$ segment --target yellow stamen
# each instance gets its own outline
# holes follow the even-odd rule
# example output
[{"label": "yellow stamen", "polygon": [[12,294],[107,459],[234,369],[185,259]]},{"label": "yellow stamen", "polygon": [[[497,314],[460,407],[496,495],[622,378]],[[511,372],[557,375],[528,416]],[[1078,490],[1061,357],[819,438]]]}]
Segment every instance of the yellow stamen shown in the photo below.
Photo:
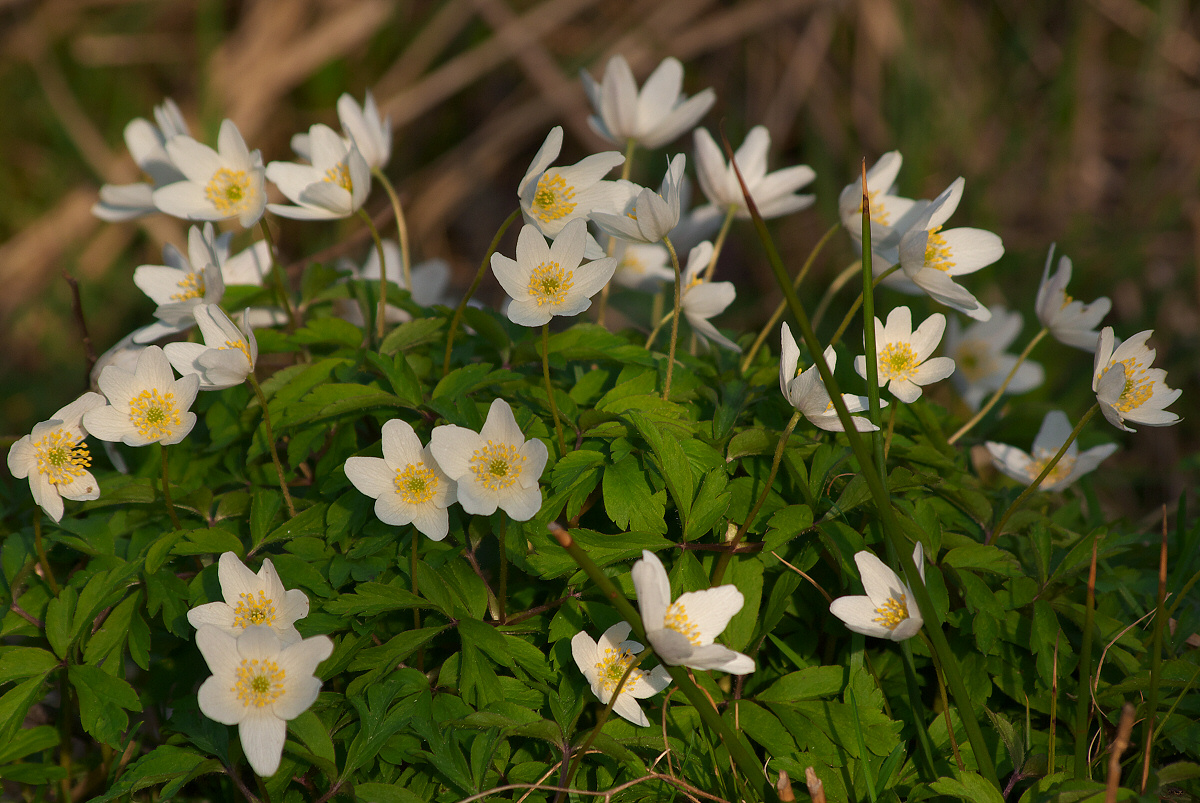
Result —
[{"label": "yellow stamen", "polygon": [[77,478],[85,474],[91,460],[89,450],[85,444],[71,433],[60,427],[44,435],[31,445],[35,450],[38,472],[47,476],[47,480],[52,484],[70,484]]},{"label": "yellow stamen", "polygon": [[1153,392],[1153,382],[1147,374],[1147,369],[1140,364],[1136,358],[1129,358],[1120,362],[1124,366],[1125,384],[1118,400],[1114,407],[1123,414],[1138,408],[1148,401]]},{"label": "yellow stamen", "polygon": [[173,294],[169,297],[174,301],[185,301],[191,299],[195,299],[202,298],[206,292],[206,284],[203,272],[199,271],[194,271],[186,274],[176,285],[181,289],[180,293]]},{"label": "yellow stamen", "polygon": [[130,401],[130,421],[140,436],[152,440],[159,440],[173,433],[174,428],[181,424],[180,414],[171,392],[161,393],[156,389],[148,389],[143,391]]},{"label": "yellow stamen", "polygon": [[536,300],[539,307],[548,304],[556,305],[563,303],[573,285],[573,271],[563,271],[559,263],[551,261],[542,263],[532,272],[528,287],[529,294]]},{"label": "yellow stamen", "polygon": [[240,350],[248,362],[253,366],[253,360],[248,345],[245,341],[239,339],[235,341],[226,340],[224,346],[218,347],[218,350],[230,350],[235,349]]},{"label": "yellow stamen", "polygon": [[925,266],[948,272],[956,264],[951,258],[953,254],[942,235],[938,233],[941,229],[941,225],[929,231],[925,256]]},{"label": "yellow stamen", "polygon": [[343,161],[333,167],[328,169],[325,174],[325,181],[340,186],[349,192],[353,193],[353,184],[347,163]]},{"label": "yellow stamen", "polygon": [[247,627],[253,625],[273,625],[277,617],[272,599],[266,596],[264,591],[260,589],[257,598],[248,593],[240,593],[237,605],[234,610],[234,627]]},{"label": "yellow stamen", "polygon": [[484,448],[474,450],[473,455],[469,462],[470,469],[478,482],[491,491],[505,490],[511,487],[520,477],[526,458],[520,454],[517,447],[506,443],[495,443],[489,440]]},{"label": "yellow stamen", "polygon": [[250,185],[250,179],[245,171],[235,171],[224,167],[215,172],[205,188],[206,197],[220,213],[231,217],[248,208],[255,194]]},{"label": "yellow stamen", "polygon": [[285,694],[284,682],[286,674],[274,661],[267,660],[243,659],[239,667],[235,672],[235,684],[230,689],[245,707],[253,706],[259,708],[275,702]]},{"label": "yellow stamen", "polygon": [[[1069,476],[1077,458],[1065,454],[1062,459],[1057,463],[1043,481],[1043,485],[1052,485],[1065,479]],[[1025,472],[1030,482],[1036,479],[1052,459],[1057,450],[1034,459],[1025,467]]]},{"label": "yellow stamen", "polygon": [[[616,688],[627,669],[634,659],[633,655],[627,650],[620,650],[607,648],[603,657],[594,665],[602,689],[610,695]],[[645,673],[639,669],[634,669],[622,687],[622,691],[630,691],[642,679]]]},{"label": "yellow stamen", "polygon": [[699,629],[688,617],[685,606],[676,601],[667,609],[664,619],[664,628],[672,630],[681,634],[688,638],[689,642],[694,645],[699,645],[701,641]]},{"label": "yellow stamen", "polygon": [[423,461],[414,464],[410,464],[401,470],[397,470],[393,481],[396,493],[407,503],[415,505],[424,503],[432,499],[439,486],[439,481],[434,471],[424,466]]},{"label": "yellow stamen", "polygon": [[570,214],[576,207],[576,203],[572,200],[575,195],[575,187],[567,185],[561,174],[547,172],[538,180],[532,204],[532,213],[544,222],[560,219]]},{"label": "yellow stamen", "polygon": [[898,600],[890,596],[875,612],[881,615],[872,621],[882,625],[893,632],[899,624],[909,618],[906,602],[906,595],[901,594]]},{"label": "yellow stamen", "polygon": [[885,381],[894,380],[904,381],[911,379],[919,366],[919,361],[912,347],[906,342],[888,343],[883,350],[879,353],[878,364],[880,378]]}]

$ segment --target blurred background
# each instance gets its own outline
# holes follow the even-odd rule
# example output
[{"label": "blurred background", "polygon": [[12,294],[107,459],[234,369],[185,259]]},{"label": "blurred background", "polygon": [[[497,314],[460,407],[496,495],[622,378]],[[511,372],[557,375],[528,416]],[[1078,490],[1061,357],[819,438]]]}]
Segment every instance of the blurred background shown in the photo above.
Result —
[{"label": "blurred background", "polygon": [[[815,207],[772,223],[779,245],[794,271],[837,216],[837,192],[881,153],[898,148],[905,158],[898,189],[909,197],[933,197],[962,174],[966,196],[949,225],[985,227],[1003,236],[1006,256],[964,282],[985,303],[1005,302],[1027,318],[1016,351],[1037,331],[1032,305],[1049,243],[1075,260],[1071,295],[1086,301],[1108,294],[1115,306],[1107,321],[1122,338],[1152,327],[1158,360],[1185,395],[1170,408],[1186,420],[1178,427],[1121,435],[1098,419],[1082,441],[1120,440],[1124,448],[1097,481],[1103,498],[1141,515],[1196,484],[1199,422],[1189,415],[1200,388],[1200,284],[1196,270],[1200,229],[1200,11],[1179,0],[1091,0],[1063,3],[939,0],[442,0],[0,0],[0,436],[10,443],[86,389],[87,358],[67,276],[78,280],[84,320],[97,354],[152,317],[153,305],[131,282],[135,266],[160,263],[163,242],[184,246],[187,226],[161,214],[132,223],[104,224],[89,213],[100,185],[139,179],[121,137],[124,126],[170,96],[178,102],[196,137],[212,143],[222,118],[230,117],[265,160],[293,158],[288,139],[317,121],[336,124],[335,99],[371,88],[396,133],[389,173],[403,195],[417,259],[442,257],[452,265],[457,289],[465,288],[497,226],[514,207],[517,182],[552,124],[567,129],[562,165],[607,147],[586,126],[587,105],[577,74],[582,67],[598,77],[611,54],[625,54],[640,81],[666,55],[685,62],[687,94],[712,86],[719,100],[702,123],[712,131],[722,122],[735,146],[751,125],[764,124],[772,136],[771,169],[806,162],[817,171]],[[1044,410],[1060,405],[1075,420],[1091,404],[1089,355],[1047,342],[1033,355],[1047,367],[1047,382],[997,435],[1027,449]],[[780,298],[750,229],[736,224],[717,274],[739,284],[739,300],[717,324],[739,332],[759,328]],[[363,232],[354,220],[340,224],[278,223],[284,262],[296,262]],[[838,234],[822,254],[805,286],[811,303],[855,256],[847,237]],[[658,185],[665,159],[641,153],[632,178]],[[360,235],[345,252],[361,261],[368,245]],[[383,211],[387,199],[378,190],[368,203],[371,213]],[[484,301],[497,301],[494,282],[482,290]],[[690,136],[667,148],[692,152]],[[234,251],[258,236],[240,232]],[[884,309],[909,298],[888,293]],[[934,397],[953,407],[953,391]]]}]

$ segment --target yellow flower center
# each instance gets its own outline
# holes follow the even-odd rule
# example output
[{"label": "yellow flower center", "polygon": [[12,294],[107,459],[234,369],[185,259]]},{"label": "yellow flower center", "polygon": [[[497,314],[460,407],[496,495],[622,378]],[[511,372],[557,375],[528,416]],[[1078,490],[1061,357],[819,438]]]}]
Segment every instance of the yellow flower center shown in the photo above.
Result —
[{"label": "yellow flower center", "polygon": [[470,468],[477,481],[490,491],[506,490],[519,480],[526,457],[520,455],[518,448],[510,444],[504,443],[497,444],[489,440],[484,448],[474,450],[473,455],[469,462]]},{"label": "yellow flower center", "polygon": [[159,440],[171,434],[174,427],[181,425],[181,417],[171,392],[161,393],[156,389],[148,389],[143,391],[130,401],[130,420],[140,436],[152,440]]},{"label": "yellow flower center", "polygon": [[641,274],[645,273],[646,267],[644,263],[635,256],[627,253],[622,259],[618,266],[618,270]]},{"label": "yellow flower center", "polygon": [[971,383],[977,382],[995,373],[997,369],[997,362],[994,358],[994,353],[985,342],[977,340],[966,340],[961,342],[954,358],[956,367],[965,377]]},{"label": "yellow flower center", "polygon": [[[870,206],[870,220],[874,223],[881,225],[889,225],[890,217],[885,207],[882,203],[877,201],[877,197],[881,191],[878,190],[868,192],[868,198]],[[861,214],[863,210],[863,205],[861,201],[857,211]]]},{"label": "yellow flower center", "polygon": [[235,674],[235,684],[230,689],[245,707],[253,706],[259,708],[275,702],[285,694],[284,682],[286,673],[273,661],[267,660],[243,659]]},{"label": "yellow flower center", "polygon": [[333,167],[328,169],[325,174],[325,181],[339,186],[352,193],[353,191],[353,185],[347,163],[343,161]]},{"label": "yellow flower center", "polygon": [[425,467],[423,461],[415,464],[410,464],[402,470],[397,470],[394,479],[395,492],[407,503],[415,505],[427,502],[433,497],[439,485],[439,481],[434,471]]},{"label": "yellow flower center", "polygon": [[919,366],[919,361],[911,346],[907,342],[888,343],[879,354],[878,363],[880,377],[886,381],[891,380],[905,381],[911,378]]},{"label": "yellow flower center", "polygon": [[82,440],[77,440],[72,433],[59,428],[44,435],[37,441],[32,444],[35,450],[38,472],[45,475],[51,484],[69,484],[84,474],[91,461],[89,450]]},{"label": "yellow flower center", "polygon": [[694,645],[699,645],[701,640],[698,627],[688,618],[685,606],[676,601],[667,609],[664,619],[664,628],[672,630],[683,635]]},{"label": "yellow flower center", "polygon": [[948,272],[955,264],[951,257],[953,255],[943,236],[939,234],[941,227],[940,225],[929,232],[925,254],[925,265],[929,267]]},{"label": "yellow flower center", "polygon": [[893,632],[899,624],[909,618],[906,602],[906,595],[901,594],[898,600],[890,596],[881,607],[876,608],[877,617],[873,621],[882,625]]},{"label": "yellow flower center", "polygon": [[575,187],[567,185],[561,174],[546,172],[538,181],[532,202],[533,214],[544,222],[560,219],[570,214],[576,207],[576,203],[572,200],[575,195]]},{"label": "yellow flower center", "polygon": [[[627,650],[608,648],[602,658],[594,665],[597,672],[599,682],[603,690],[610,694],[614,691],[634,658]],[[645,673],[641,670],[634,670],[622,687],[622,691],[627,691],[634,687],[642,678]]]},{"label": "yellow flower center", "polygon": [[[1076,459],[1068,455],[1065,456],[1054,466],[1043,481],[1043,485],[1051,485],[1066,479],[1070,474]],[[1046,454],[1031,461],[1024,471],[1031,482],[1036,479],[1052,459],[1057,450],[1055,452]]]},{"label": "yellow flower center", "polygon": [[177,284],[181,292],[171,295],[170,298],[174,301],[183,301],[201,298],[205,295],[206,289],[206,282],[202,271],[194,271],[186,274]]},{"label": "yellow flower center", "polygon": [[1153,382],[1149,377],[1145,368],[1134,358],[1129,358],[1120,362],[1124,366],[1125,376],[1125,385],[1116,404],[1115,408],[1123,414],[1142,406],[1151,397],[1153,390]]},{"label": "yellow flower center", "polygon": [[559,263],[551,261],[542,263],[532,272],[529,282],[528,289],[531,296],[535,298],[539,307],[545,304],[557,305],[563,303],[573,285],[573,271],[563,271]]},{"label": "yellow flower center", "polygon": [[252,594],[246,593],[240,594],[238,603],[234,610],[234,627],[247,627],[253,625],[273,625],[277,617],[272,598],[266,597],[264,590],[259,590],[256,599]]},{"label": "yellow flower center", "polygon": [[230,350],[235,349],[240,350],[245,357],[248,363],[253,367],[253,360],[247,343],[240,339],[236,341],[226,340],[224,346],[219,346],[217,350]]},{"label": "yellow flower center", "polygon": [[249,207],[253,193],[250,184],[250,179],[245,171],[235,171],[224,167],[215,172],[205,188],[205,195],[218,212],[231,217]]}]

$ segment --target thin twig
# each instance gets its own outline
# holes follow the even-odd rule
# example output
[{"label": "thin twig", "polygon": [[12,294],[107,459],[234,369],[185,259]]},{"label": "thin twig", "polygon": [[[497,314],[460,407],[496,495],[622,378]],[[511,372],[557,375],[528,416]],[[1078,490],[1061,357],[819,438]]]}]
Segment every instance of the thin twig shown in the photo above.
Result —
[{"label": "thin twig", "polygon": [[72,295],[72,313],[79,328],[84,348],[85,355],[87,362],[87,370],[86,375],[90,381],[91,372],[97,361],[97,356],[89,332],[83,310],[78,281],[64,269],[61,274],[68,284]]}]

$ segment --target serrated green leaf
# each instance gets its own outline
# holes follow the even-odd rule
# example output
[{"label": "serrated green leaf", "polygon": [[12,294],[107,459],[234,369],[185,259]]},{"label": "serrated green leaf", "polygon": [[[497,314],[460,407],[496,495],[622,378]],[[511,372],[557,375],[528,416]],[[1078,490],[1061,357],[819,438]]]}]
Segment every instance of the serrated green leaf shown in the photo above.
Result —
[{"label": "serrated green leaf", "polygon": [[646,531],[664,535],[668,529],[665,519],[664,493],[654,491],[651,487],[646,472],[642,470],[636,458],[630,455],[605,468],[602,483],[604,503],[607,514],[618,528]]},{"label": "serrated green leaf", "polygon": [[108,674],[98,667],[74,665],[68,668],[68,676],[78,695],[80,720],[86,732],[101,742],[115,747],[120,745],[122,735],[128,726],[127,710],[140,712],[142,708],[136,692],[125,680]]}]

